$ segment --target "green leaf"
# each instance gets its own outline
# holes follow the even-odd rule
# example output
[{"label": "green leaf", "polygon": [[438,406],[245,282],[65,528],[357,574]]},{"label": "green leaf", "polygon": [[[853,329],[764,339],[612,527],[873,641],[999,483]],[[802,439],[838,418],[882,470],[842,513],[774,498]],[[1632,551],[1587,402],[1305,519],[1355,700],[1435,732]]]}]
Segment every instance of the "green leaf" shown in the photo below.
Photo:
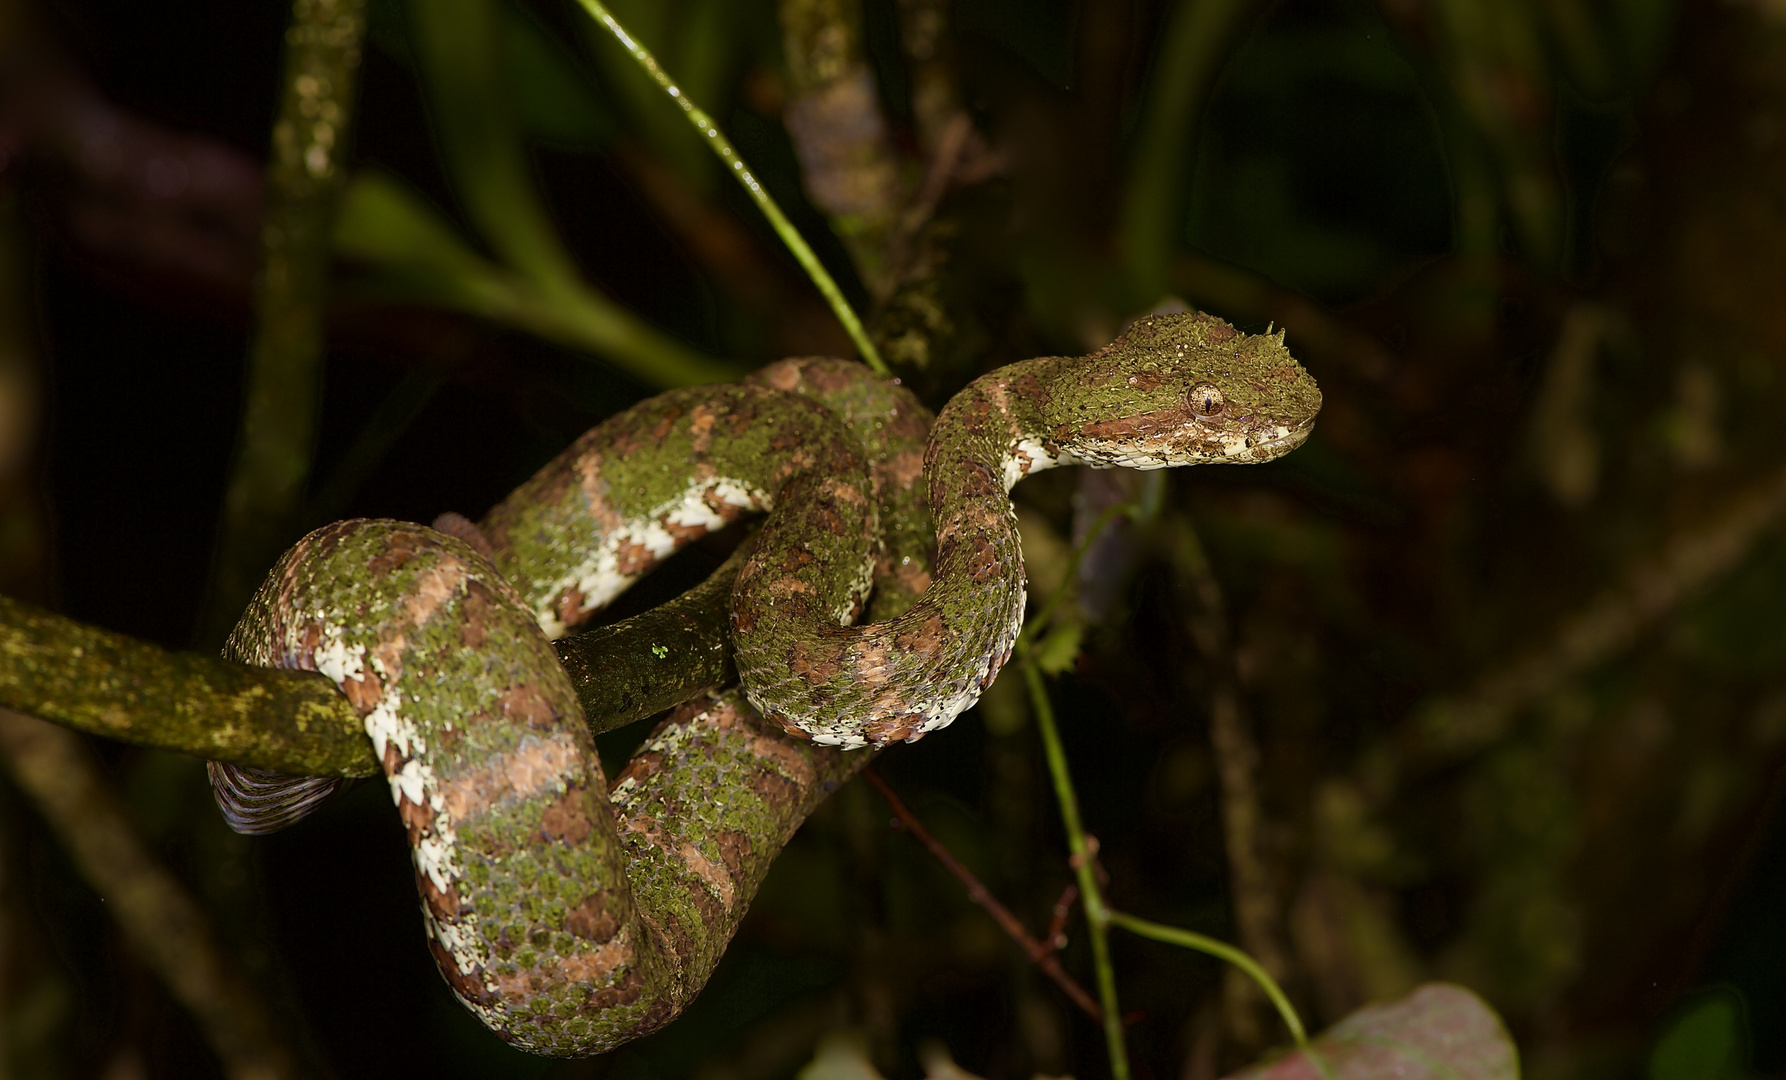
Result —
[{"label": "green leaf", "polygon": [[579,277],[538,196],[516,118],[498,44],[498,9],[493,0],[411,0],[407,8],[410,38],[448,175],[478,231],[506,264],[550,290],[569,289]]},{"label": "green leaf", "polygon": [[442,216],[402,182],[386,174],[369,170],[356,174],[350,182],[336,220],[332,248],[341,256],[400,271],[402,298],[510,322],[517,302],[514,278],[473,249]]},{"label": "green leaf", "polygon": [[[1292,1053],[1266,1065],[1258,1065],[1234,1075],[1230,1080],[1375,1080],[1388,1076],[1403,1080],[1519,1080],[1518,1052],[1497,1015],[1473,992],[1454,984],[1428,983],[1396,1002],[1368,1007],[1350,1015],[1310,1043],[1309,1050]],[[1310,1051],[1319,1056],[1320,1066],[1310,1059]]]},{"label": "green leaf", "polygon": [[355,175],[345,193],[332,240],[336,254],[367,264],[376,271],[340,291],[363,302],[409,302],[455,310],[521,329],[572,348],[598,354],[655,385],[666,387],[732,380],[742,372],[688,349],[655,329],[591,287],[573,279],[549,290],[527,277],[492,263],[472,248],[432,206],[397,179],[372,170]]},{"label": "green leaf", "polygon": [[1033,657],[1035,664],[1045,675],[1056,676],[1068,671],[1075,665],[1080,652],[1084,626],[1076,620],[1063,619],[1056,623],[1034,650]]},{"label": "green leaf", "polygon": [[1728,991],[1720,991],[1705,997],[1675,1019],[1659,1039],[1649,1058],[1647,1080],[1739,1080],[1744,1074],[1742,1059],[1744,1025],[1741,1000]]}]

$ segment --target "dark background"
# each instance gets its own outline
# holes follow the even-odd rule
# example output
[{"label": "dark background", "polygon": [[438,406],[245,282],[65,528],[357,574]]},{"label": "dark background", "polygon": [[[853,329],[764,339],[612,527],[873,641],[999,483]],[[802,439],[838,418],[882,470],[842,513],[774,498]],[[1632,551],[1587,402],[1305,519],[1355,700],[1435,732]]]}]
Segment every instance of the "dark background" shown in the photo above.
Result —
[{"label": "dark background", "polygon": [[[1768,2],[1585,2],[1587,52],[1542,17],[1525,66],[1495,67],[1495,42],[1442,32],[1462,0],[1287,0],[1256,5],[1234,27],[1206,105],[1190,128],[1176,292],[1254,332],[1275,320],[1328,394],[1316,437],[1280,463],[1169,476],[1164,524],[1135,529],[1075,669],[1052,685],[1087,817],[1122,908],[1225,938],[1235,938],[1217,759],[1208,742],[1208,669],[1191,640],[1192,587],[1166,539],[1179,521],[1197,529],[1223,591],[1259,766],[1263,847],[1291,965],[1286,986],[1316,1027],[1428,977],[1466,983],[1502,1012],[1530,1076],[1642,1076],[1653,1041],[1705,1001],[1735,1003],[1753,1073],[1786,1075],[1786,828],[1777,807],[1786,745],[1786,546],[1767,528],[1729,568],[1524,700],[1495,737],[1452,757],[1420,750],[1424,719],[1518,657],[1556,651],[1559,627],[1768,482],[1786,455],[1786,12]],[[108,744],[97,749],[150,839],[205,902],[316,1068],[341,1076],[791,1076],[827,1029],[863,1030],[888,1076],[917,1076],[916,1047],[940,1039],[966,1068],[991,1077],[1104,1073],[1099,1037],[857,783],[827,804],[782,857],[714,981],[688,1015],[658,1035],[595,1061],[557,1064],[506,1050],[453,1004],[424,950],[400,829],[376,785],[360,788],[286,834],[251,842],[223,831],[196,761]],[[88,197],[27,130],[6,145],[19,324],[8,333],[35,357],[37,448],[7,482],[4,591],[163,645],[193,647],[236,424],[249,326],[247,276],[202,278],[93,240]],[[946,293],[964,343],[933,397],[1002,361],[1093,348],[1158,297],[1124,297],[1113,230],[1167,12],[1161,4],[959,0],[951,31],[962,98],[1003,171],[955,192],[942,209],[962,230]],[[850,350],[746,202],[619,108],[568,4],[529,8],[585,88],[535,140],[538,184],[587,279],[688,344],[748,368],[789,352]],[[348,289],[333,313],[316,475],[326,478],[383,399],[418,365],[441,371],[440,385],[351,499],[345,513],[426,521],[448,509],[476,516],[579,432],[655,389],[588,356],[452,313],[357,303]],[[0,789],[0,1054],[16,1076],[203,1076],[218,1070],[196,1029],[129,951],[20,794]],[[42,33],[122,111],[265,158],[287,11],[278,3],[64,3],[35,10]],[[1069,872],[1039,752],[1016,694],[997,699],[878,767],[938,835],[1033,927],[1041,928]],[[672,33],[714,32],[711,109],[864,307],[847,255],[800,193],[797,163],[778,120],[780,38],[772,5],[684,2]],[[1215,962],[1119,937],[1116,964],[1139,1076],[1198,1076],[1204,1059],[1233,1067],[1261,1048],[1225,1025]],[[354,161],[391,170],[455,216],[396,6],[373,4]],[[768,302],[702,260],[625,156],[658,154],[741,233],[774,289]],[[908,155],[913,139],[892,5],[870,0],[862,17],[887,111]],[[1028,529],[1070,538],[1079,476],[1063,471],[1019,487]],[[1554,477],[1586,444],[1595,463],[1586,491]],[[1552,377],[1571,347],[1588,372],[1572,397]],[[1065,964],[1089,983],[1083,934],[1071,933]],[[0,111],[23,97],[15,64]],[[642,727],[603,746],[618,760]],[[1468,86],[1500,103],[1472,114]],[[1551,209],[1529,210],[1530,175]]]}]

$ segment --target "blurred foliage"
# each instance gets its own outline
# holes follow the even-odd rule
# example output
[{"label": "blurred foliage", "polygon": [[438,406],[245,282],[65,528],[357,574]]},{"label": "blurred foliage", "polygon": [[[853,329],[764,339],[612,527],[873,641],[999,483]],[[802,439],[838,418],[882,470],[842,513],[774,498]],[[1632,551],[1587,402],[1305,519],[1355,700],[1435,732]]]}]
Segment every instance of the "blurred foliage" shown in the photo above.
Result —
[{"label": "blurred foliage", "polygon": [[1736,1080],[1751,1075],[1745,1067],[1746,1048],[1744,1042],[1746,1024],[1742,999],[1728,990],[1706,994],[1687,1007],[1665,1028],[1651,1051],[1648,1063],[1648,1080]]},{"label": "blurred foliage", "polygon": [[[1435,977],[1467,984],[1505,1018],[1532,1078],[1780,1075],[1786,1068],[1786,836],[1777,810],[1786,750],[1786,546],[1778,531],[1786,433],[1786,12],[1776,0],[866,0],[834,29],[869,71],[892,172],[887,238],[866,242],[828,212],[790,110],[808,89],[789,76],[784,5],[764,0],[623,0],[613,9],[727,132],[856,303],[901,376],[937,404],[979,371],[1027,356],[1092,349],[1171,295],[1256,331],[1282,327],[1327,394],[1316,436],[1283,461],[1245,470],[1203,467],[1152,481],[1060,470],[1016,489],[1034,596],[1071,592],[1039,651],[1113,905],[1231,941],[1250,902],[1285,961],[1284,986],[1315,1029]],[[671,105],[574,5],[532,0],[371,1],[352,180],[335,234],[334,302],[311,507],[414,519],[482,511],[590,424],[666,385],[726,377],[785,354],[848,353],[850,344],[797,266]],[[453,1003],[422,945],[401,832],[381,791],[362,787],[289,833],[251,844],[222,830],[193,762],[111,746],[102,754],[145,834],[211,911],[319,1074],[737,1080],[859,1070],[911,1078],[955,1062],[974,1076],[1103,1075],[1100,1035],[858,783],[843,788],[789,845],[711,986],[666,1031],[589,1063],[535,1061],[497,1044]],[[21,6],[0,19],[6,252],[0,300],[0,583],[72,616],[175,646],[190,637],[237,411],[249,284],[170,271],[173,222],[225,229],[203,183],[155,195],[157,149],[51,103],[68,78],[33,61]],[[10,787],[0,793],[0,1058],[16,1076],[204,1076],[216,1068],[194,1028],[119,941],[96,898]],[[128,113],[263,153],[275,105],[282,11],[58,0],[41,30]],[[1026,697],[1008,678],[950,730],[887,753],[876,767],[937,836],[1039,936],[1071,876]],[[1211,961],[1118,934],[1114,958],[1137,1074],[1207,1080],[1254,1059],[1278,1029]],[[1425,723],[1529,657],[1553,660],[1486,744],[1441,753]],[[1716,534],[1738,503],[1773,508],[1704,585],[1669,600],[1667,546]],[[697,549],[619,605],[620,617],[699,579],[725,552]],[[1572,618],[1620,589],[1632,594],[1598,652],[1560,640]],[[1211,739],[1213,704],[1228,693],[1257,762],[1247,771]],[[1154,508],[1068,563],[1105,507],[1140,499]],[[1086,935],[1069,920],[1062,964],[1089,985]],[[1228,828],[1235,805],[1257,812],[1247,853]],[[644,731],[604,739],[616,761]]]}]

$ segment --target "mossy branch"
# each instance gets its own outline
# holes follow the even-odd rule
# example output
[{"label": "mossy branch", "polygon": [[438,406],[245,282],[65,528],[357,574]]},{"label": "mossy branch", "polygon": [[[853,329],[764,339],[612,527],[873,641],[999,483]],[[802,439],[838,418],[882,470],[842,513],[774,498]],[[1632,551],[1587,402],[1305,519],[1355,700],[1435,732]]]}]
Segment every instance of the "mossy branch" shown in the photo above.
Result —
[{"label": "mossy branch", "polygon": [[687,701],[702,690],[725,685],[735,679],[729,617],[732,586],[751,547],[747,542],[703,582],[675,599],[632,618],[555,642],[558,655],[578,694],[591,730],[596,733],[616,729]]},{"label": "mossy branch", "polygon": [[380,771],[356,713],[330,680],[318,673],[255,668],[196,653],[178,652],[91,626],[0,596],[0,705],[78,730],[148,746],[294,774],[366,776]]},{"label": "mossy branch", "polygon": [[[253,667],[194,652],[178,652],[72,620],[0,595],[0,705],[79,731],[190,755],[298,775],[371,776],[381,772],[359,718],[334,683],[319,673]],[[555,645],[595,732],[612,730],[688,700],[706,688],[726,684],[733,675],[728,627],[730,589],[744,558],[742,552],[721,565],[708,580],[669,603],[618,623],[561,640]]]}]

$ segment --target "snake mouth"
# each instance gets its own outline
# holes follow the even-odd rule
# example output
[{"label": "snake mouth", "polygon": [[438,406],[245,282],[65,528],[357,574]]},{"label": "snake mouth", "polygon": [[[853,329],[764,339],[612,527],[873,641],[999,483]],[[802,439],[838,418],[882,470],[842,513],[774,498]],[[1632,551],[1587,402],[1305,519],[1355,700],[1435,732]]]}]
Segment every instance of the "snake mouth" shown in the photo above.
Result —
[{"label": "snake mouth", "polygon": [[1312,432],[1315,418],[1311,416],[1303,420],[1282,434],[1272,438],[1254,441],[1252,447],[1255,453],[1263,452],[1270,457],[1280,456],[1302,445]]}]

